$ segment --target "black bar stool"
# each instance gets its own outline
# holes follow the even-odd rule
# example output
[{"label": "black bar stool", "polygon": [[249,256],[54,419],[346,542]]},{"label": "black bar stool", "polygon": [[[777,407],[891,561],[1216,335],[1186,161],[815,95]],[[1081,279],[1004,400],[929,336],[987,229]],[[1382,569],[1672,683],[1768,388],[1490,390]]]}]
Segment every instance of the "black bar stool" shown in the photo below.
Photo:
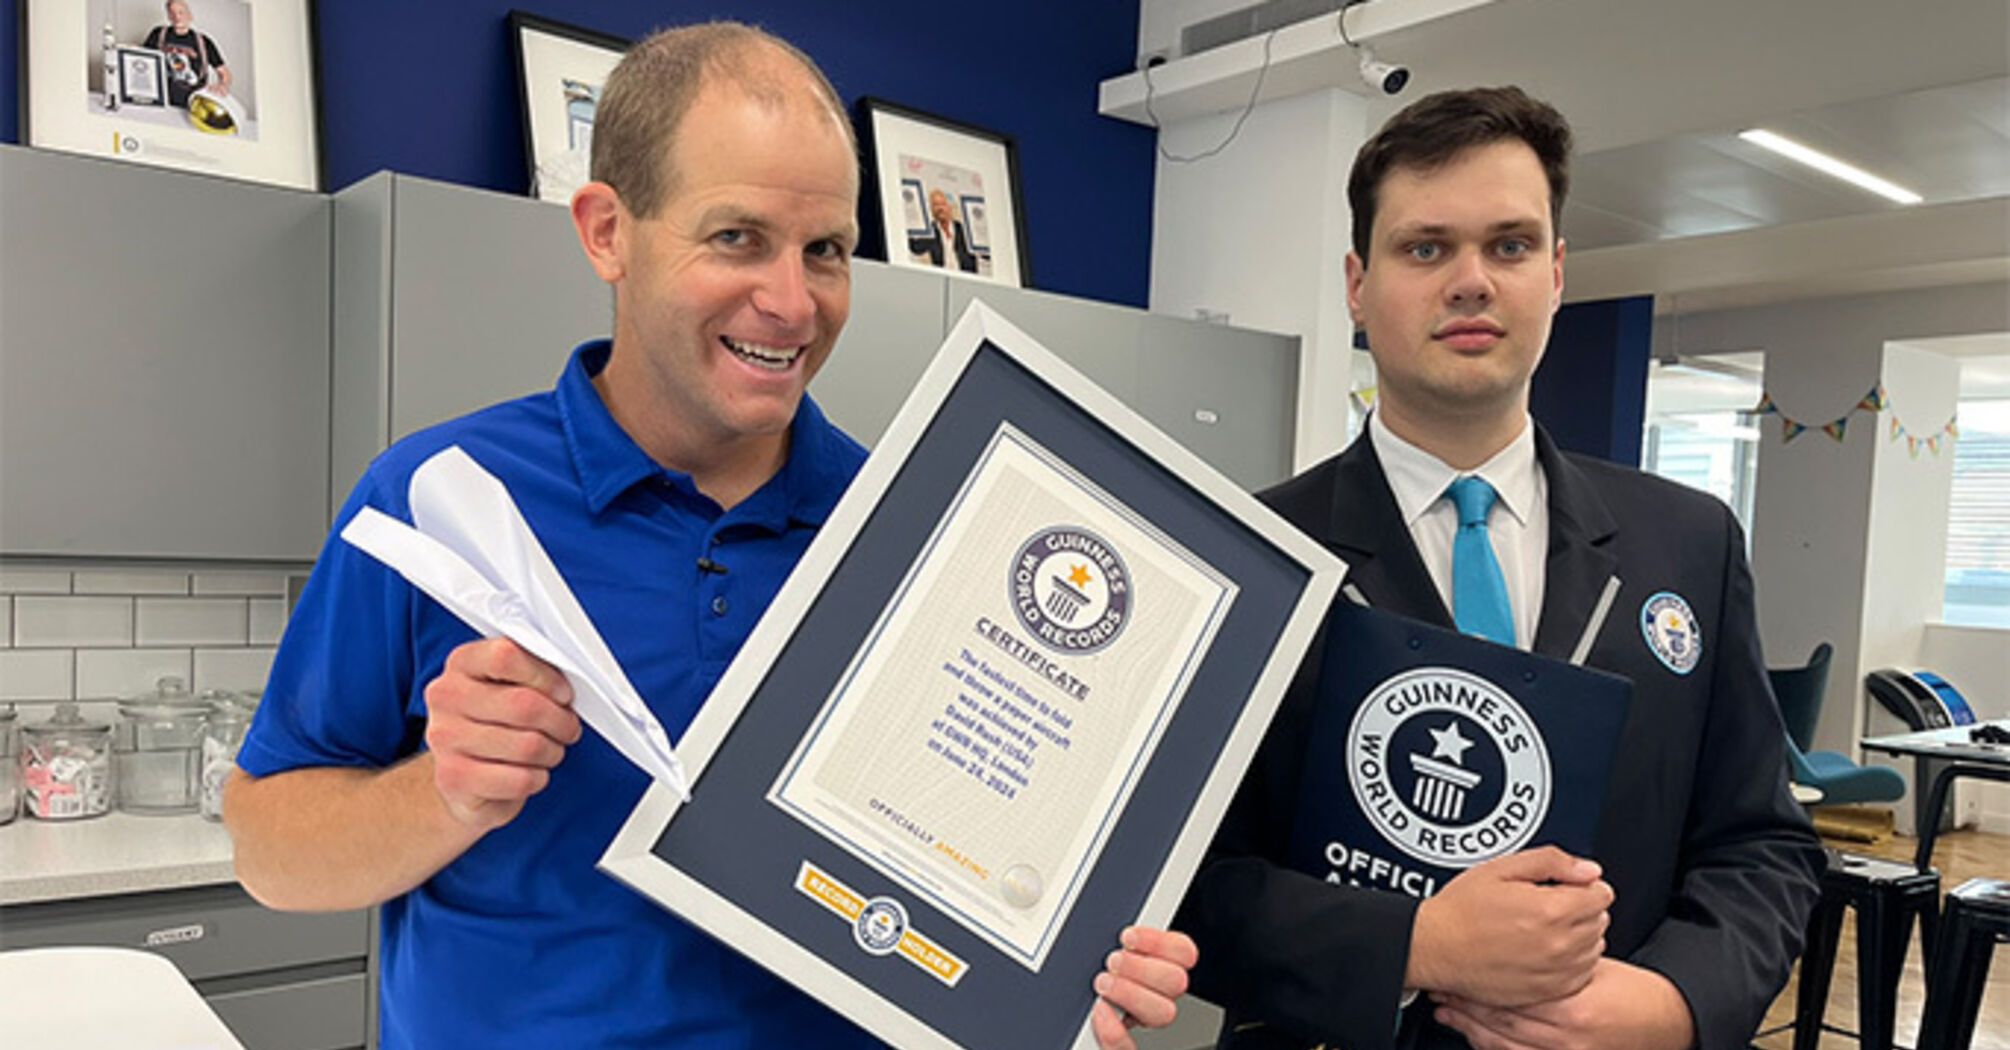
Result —
[{"label": "black bar stool", "polygon": [[1892,1050],[1897,987],[1915,918],[1925,923],[1938,912],[1939,873],[1910,865],[1830,850],[1819,901],[1809,921],[1796,1002],[1794,1050],[1815,1050],[1819,1041],[1844,909],[1854,907],[1857,913],[1858,965],[1858,1033],[1862,1050]]},{"label": "black bar stool", "polygon": [[1940,927],[1938,948],[1932,969],[1919,1042],[1921,1050],[1953,1050],[1970,1046],[1995,944],[2010,939],[2010,881],[1986,878],[1971,879],[1949,894]]}]

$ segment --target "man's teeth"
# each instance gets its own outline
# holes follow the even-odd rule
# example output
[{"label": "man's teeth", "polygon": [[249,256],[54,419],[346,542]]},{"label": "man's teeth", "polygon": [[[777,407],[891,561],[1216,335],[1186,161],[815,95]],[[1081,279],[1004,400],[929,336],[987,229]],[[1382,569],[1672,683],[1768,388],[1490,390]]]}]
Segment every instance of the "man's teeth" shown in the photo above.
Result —
[{"label": "man's teeth", "polygon": [[802,347],[773,347],[736,340],[729,337],[723,337],[723,342],[741,359],[760,367],[778,370],[787,369],[802,351]]}]

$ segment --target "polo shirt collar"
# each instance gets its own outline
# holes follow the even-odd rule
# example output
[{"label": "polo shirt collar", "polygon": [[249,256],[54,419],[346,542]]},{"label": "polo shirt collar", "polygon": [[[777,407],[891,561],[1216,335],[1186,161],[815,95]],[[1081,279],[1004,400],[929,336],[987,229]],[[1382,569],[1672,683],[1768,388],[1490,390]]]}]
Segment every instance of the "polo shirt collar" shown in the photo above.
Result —
[{"label": "polo shirt collar", "polygon": [[1526,419],[1519,435],[1476,470],[1460,472],[1427,451],[1397,436],[1375,412],[1370,418],[1371,441],[1406,526],[1412,527],[1444,494],[1451,482],[1468,474],[1481,477],[1495,489],[1500,505],[1525,526],[1533,512],[1538,489],[1534,425]]},{"label": "polo shirt collar", "polygon": [[[598,515],[631,487],[661,476],[695,489],[686,474],[661,467],[623,430],[608,410],[593,382],[611,356],[611,341],[600,339],[581,344],[573,353],[555,388],[555,397],[569,450],[589,511]],[[791,521],[817,527],[825,521],[850,481],[850,458],[842,453],[845,440],[810,397],[804,396],[791,426],[788,458],[779,472],[733,511],[741,520],[781,530]]]}]

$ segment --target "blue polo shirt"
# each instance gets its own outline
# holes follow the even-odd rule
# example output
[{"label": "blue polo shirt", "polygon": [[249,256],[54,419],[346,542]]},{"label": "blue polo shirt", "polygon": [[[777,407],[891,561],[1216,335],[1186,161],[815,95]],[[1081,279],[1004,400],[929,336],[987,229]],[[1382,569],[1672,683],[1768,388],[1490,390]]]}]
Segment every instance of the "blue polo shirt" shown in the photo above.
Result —
[{"label": "blue polo shirt", "polygon": [[[854,1026],[593,867],[647,786],[648,778],[589,729],[514,821],[491,832],[421,887],[382,906],[382,1045],[387,1048],[494,1047],[819,1048],[879,1045]],[[793,423],[786,466],[753,495],[727,512],[696,489],[689,476],[661,468],[617,425],[590,382],[611,352],[604,340],[578,348],[553,391],[498,405],[398,441],[372,464],[336,518],[338,529],[366,504],[409,522],[407,484],[415,468],[440,449],[457,444],[505,485],[633,683],[675,740],[684,730],[862,463],[866,453],[805,398]],[[331,535],[285,632],[259,712],[237,760],[254,777],[309,766],[387,767],[422,747],[426,713],[423,692],[454,648],[477,635],[375,560]],[[729,569],[724,575],[699,570],[701,555]]]}]

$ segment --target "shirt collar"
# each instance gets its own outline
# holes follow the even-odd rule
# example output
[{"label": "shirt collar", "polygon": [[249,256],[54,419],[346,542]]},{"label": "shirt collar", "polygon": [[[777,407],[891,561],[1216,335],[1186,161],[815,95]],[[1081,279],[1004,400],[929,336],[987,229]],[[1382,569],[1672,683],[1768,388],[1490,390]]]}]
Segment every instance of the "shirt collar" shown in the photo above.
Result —
[{"label": "shirt collar", "polygon": [[[574,350],[554,392],[570,453],[590,512],[598,514],[634,485],[662,476],[695,491],[687,474],[661,467],[622,429],[607,408],[593,382],[609,361],[611,342],[601,339],[584,343]],[[781,470],[735,510],[737,518],[781,530],[790,520],[814,526],[823,524],[848,484],[862,454],[845,455],[849,441],[831,425],[809,396],[804,395],[791,426],[788,458]]]},{"label": "shirt collar", "polygon": [[1406,526],[1412,526],[1442,498],[1451,481],[1466,475],[1480,476],[1496,490],[1498,502],[1522,524],[1527,525],[1537,497],[1537,463],[1533,424],[1526,420],[1518,436],[1477,469],[1464,472],[1456,470],[1431,453],[1401,438],[1388,428],[1377,412],[1370,415],[1369,429],[1374,448]]}]

